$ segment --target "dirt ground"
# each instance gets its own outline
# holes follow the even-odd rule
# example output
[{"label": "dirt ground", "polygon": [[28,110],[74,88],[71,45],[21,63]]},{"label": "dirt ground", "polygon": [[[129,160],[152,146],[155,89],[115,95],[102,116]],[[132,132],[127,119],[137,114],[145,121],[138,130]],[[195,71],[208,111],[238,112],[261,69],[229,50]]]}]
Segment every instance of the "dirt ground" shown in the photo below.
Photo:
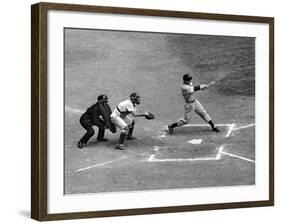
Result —
[{"label": "dirt ground", "polygon": [[[255,39],[250,37],[233,37],[219,36],[145,33],[139,32],[125,32],[90,30],[65,29],[65,190],[66,194],[149,190],[184,188],[248,185],[255,185]],[[106,130],[106,137],[110,141],[103,143],[96,142],[96,134],[82,151],[76,147],[77,142],[86,131],[79,125],[79,116],[96,101],[96,97],[101,94],[107,94],[112,108],[125,99],[135,90],[141,95],[142,101],[137,108],[141,111],[149,111],[155,113],[156,119],[149,121],[142,118],[136,118],[135,135],[137,140],[126,142],[127,149],[123,151],[114,148],[119,136],[119,130],[115,135]],[[219,125],[221,133],[213,133],[209,126],[194,113],[191,124],[175,130],[174,135],[167,135],[166,130],[167,125],[183,116],[184,104],[180,89],[184,73],[192,73],[194,84],[208,83],[215,80],[215,84],[205,91],[196,92],[196,98],[202,103],[214,122]],[[200,140],[200,144],[193,143]]]}]

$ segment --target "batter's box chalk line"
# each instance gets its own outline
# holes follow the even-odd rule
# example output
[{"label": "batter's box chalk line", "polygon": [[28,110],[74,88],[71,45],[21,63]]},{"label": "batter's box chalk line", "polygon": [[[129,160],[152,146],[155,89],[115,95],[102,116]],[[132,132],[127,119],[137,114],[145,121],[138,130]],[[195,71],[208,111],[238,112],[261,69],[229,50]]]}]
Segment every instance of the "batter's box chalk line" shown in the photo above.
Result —
[{"label": "batter's box chalk line", "polygon": [[189,158],[172,158],[174,159],[168,158],[162,159],[156,158],[156,154],[152,154],[147,160],[147,162],[183,162],[190,161],[188,162],[205,161],[217,161],[222,159],[223,155],[224,155],[232,157],[249,162],[254,163],[255,163],[255,161],[251,159],[237,155],[231,153],[225,152],[224,151],[224,147],[226,146],[221,146],[217,147],[217,152],[216,156],[212,157],[207,157]]},{"label": "batter's box chalk line", "polygon": [[[216,126],[221,127],[228,127],[226,133],[225,137],[227,138],[231,136],[231,132],[232,133],[235,126],[235,123],[230,123],[232,124],[216,124]],[[207,124],[188,124],[186,125],[182,126],[184,127],[209,127],[209,125]]]},{"label": "batter's box chalk line", "polygon": [[[216,156],[212,157],[208,157],[188,158],[172,158],[174,159],[168,158],[160,159],[156,157],[156,153],[150,155],[148,159],[147,158],[147,162],[176,162],[195,161],[216,161],[222,159],[223,155],[232,157],[243,160],[248,162],[255,163],[255,161],[251,159],[241,156],[230,153],[224,151],[224,145],[217,147],[217,152]],[[217,126],[222,127],[226,126],[228,128],[225,135],[225,138],[229,138],[233,132],[234,131],[240,130],[242,129],[251,127],[255,125],[254,123],[243,126],[237,127],[235,129],[235,123],[231,123],[233,124],[217,124]],[[188,127],[204,127],[209,125],[203,124],[189,124],[183,126]],[[154,146],[154,151],[156,152],[160,149],[158,146]]]},{"label": "batter's box chalk line", "polygon": [[168,158],[162,159],[156,158],[156,154],[152,154],[147,160],[147,162],[176,162],[193,161],[208,161],[217,160],[221,159],[221,156],[223,149],[224,146],[220,146],[217,151],[217,152],[216,156],[212,157],[208,157],[190,158],[172,158],[174,159]]},{"label": "batter's box chalk line", "polygon": [[[230,137],[231,134],[235,125],[234,123],[230,124],[218,124],[215,126],[224,127],[228,127],[228,131],[226,132],[226,136],[224,137]],[[168,126],[167,125],[163,127],[162,133],[157,136],[152,136],[152,138],[161,139],[165,138],[166,137],[167,137]],[[209,125],[207,124],[188,124],[186,125],[181,126],[183,127],[209,127]]]}]

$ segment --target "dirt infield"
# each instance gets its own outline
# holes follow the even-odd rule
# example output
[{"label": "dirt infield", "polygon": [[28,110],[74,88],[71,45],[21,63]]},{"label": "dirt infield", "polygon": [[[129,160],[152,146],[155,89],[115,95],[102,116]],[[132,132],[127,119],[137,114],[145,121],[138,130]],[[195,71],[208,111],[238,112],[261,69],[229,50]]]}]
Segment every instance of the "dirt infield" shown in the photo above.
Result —
[{"label": "dirt infield", "polygon": [[[248,185],[255,184],[255,47],[254,39],[246,37],[226,37],[195,35],[156,34],[135,32],[124,32],[66,29],[65,34],[65,193],[69,194],[182,188]],[[95,103],[97,96],[104,93],[108,95],[110,104],[112,108],[119,102],[128,98],[129,94],[134,91],[140,92],[143,102],[138,106],[138,110],[154,112],[156,120],[148,121],[142,118],[136,118],[135,135],[138,140],[126,142],[127,147],[126,151],[114,150],[119,135],[106,131],[107,143],[96,143],[96,134],[85,148],[79,150],[75,144],[84,133],[79,123],[79,117],[91,104]],[[194,84],[207,83],[215,79],[217,83],[205,91],[197,92],[196,96],[201,102],[214,121],[220,125],[221,133],[214,133],[195,113],[190,125],[175,130],[174,135],[167,135],[166,128],[167,124],[183,116],[183,101],[180,91],[183,73],[192,72]]]}]

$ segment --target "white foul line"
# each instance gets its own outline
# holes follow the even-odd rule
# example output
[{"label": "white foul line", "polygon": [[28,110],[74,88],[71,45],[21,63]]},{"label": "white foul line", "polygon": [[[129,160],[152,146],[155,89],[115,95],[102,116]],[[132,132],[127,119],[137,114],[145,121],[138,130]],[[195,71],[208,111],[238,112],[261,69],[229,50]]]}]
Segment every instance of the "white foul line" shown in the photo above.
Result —
[{"label": "white foul line", "polygon": [[239,159],[254,163],[255,163],[255,161],[244,157],[240,156],[225,152],[222,152],[222,154],[237,158],[239,158]]},{"label": "white foul line", "polygon": [[68,106],[65,106],[65,110],[68,111],[81,114],[84,112],[78,109],[73,108]]},{"label": "white foul line", "polygon": [[246,128],[250,127],[255,126],[255,123],[250,124],[248,125],[235,128],[232,130],[234,131]]},{"label": "white foul line", "polygon": [[119,161],[123,159],[127,158],[127,156],[122,156],[122,157],[118,159],[105,162],[97,164],[83,168],[77,169],[75,172],[74,170],[75,174],[77,172],[79,172],[91,169],[97,167],[106,165],[112,163]]}]

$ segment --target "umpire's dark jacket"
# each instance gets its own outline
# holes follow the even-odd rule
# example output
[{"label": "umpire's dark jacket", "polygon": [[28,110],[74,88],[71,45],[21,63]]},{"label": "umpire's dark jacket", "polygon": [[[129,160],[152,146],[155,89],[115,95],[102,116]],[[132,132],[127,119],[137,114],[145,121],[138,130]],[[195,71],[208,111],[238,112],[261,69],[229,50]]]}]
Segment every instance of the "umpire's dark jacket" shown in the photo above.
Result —
[{"label": "umpire's dark jacket", "polygon": [[102,118],[103,116],[101,112],[101,106],[102,106],[110,111],[112,111],[111,110],[108,104],[98,102],[96,103],[87,109],[85,113],[83,113],[80,119],[80,123],[81,123],[83,127],[86,126],[93,126],[104,127],[106,123],[105,122],[103,118]]}]

